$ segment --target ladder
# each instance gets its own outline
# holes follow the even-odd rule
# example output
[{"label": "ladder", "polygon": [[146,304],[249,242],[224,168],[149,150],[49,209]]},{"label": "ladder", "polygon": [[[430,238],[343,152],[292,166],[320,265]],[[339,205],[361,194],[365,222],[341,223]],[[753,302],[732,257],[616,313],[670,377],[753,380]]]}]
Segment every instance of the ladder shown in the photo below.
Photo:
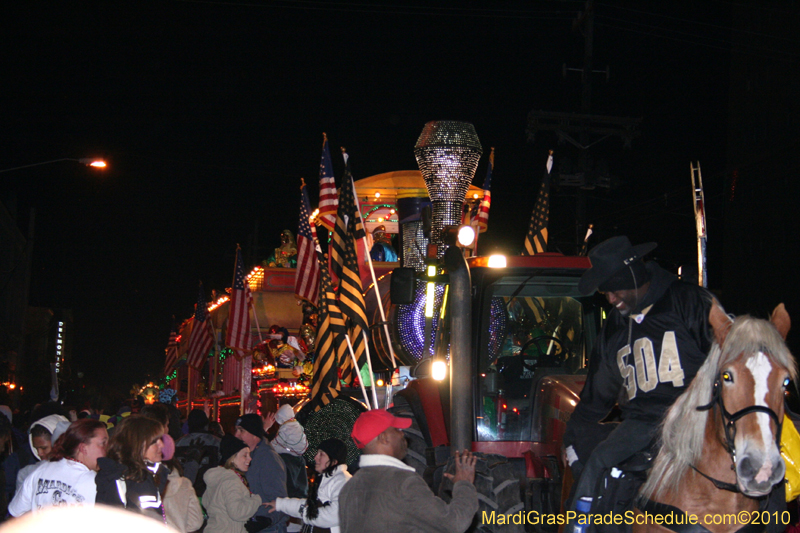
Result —
[{"label": "ladder", "polygon": [[693,193],[693,202],[697,236],[698,258],[698,284],[704,288],[708,287],[706,260],[707,232],[706,224],[704,194],[701,171],[699,161],[696,164],[690,163],[691,176]]}]

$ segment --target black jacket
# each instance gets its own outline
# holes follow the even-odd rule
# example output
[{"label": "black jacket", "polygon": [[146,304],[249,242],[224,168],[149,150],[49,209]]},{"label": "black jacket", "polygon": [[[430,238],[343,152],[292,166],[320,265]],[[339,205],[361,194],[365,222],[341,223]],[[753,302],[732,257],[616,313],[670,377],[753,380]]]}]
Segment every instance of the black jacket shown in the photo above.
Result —
[{"label": "black jacket", "polygon": [[99,470],[95,479],[97,490],[96,503],[100,503],[113,506],[121,507],[144,514],[163,522],[164,518],[162,496],[166,489],[168,470],[159,463],[155,474],[146,477],[143,481],[137,482],[125,479],[125,502],[123,502],[117,484],[117,480],[123,480],[126,469],[125,466],[109,458],[98,458]]},{"label": "black jacket", "polygon": [[713,297],[703,288],[682,282],[652,262],[646,265],[651,275],[650,288],[634,313],[624,318],[615,308],[611,313],[592,352],[589,362],[589,372],[577,406],[568,423],[564,437],[565,446],[573,445],[580,459],[586,460],[585,444],[597,435],[597,426],[618,401],[623,419],[628,418],[652,422],[655,427],[660,423],[666,411],[691,382],[710,350],[714,336],[708,319]]}]

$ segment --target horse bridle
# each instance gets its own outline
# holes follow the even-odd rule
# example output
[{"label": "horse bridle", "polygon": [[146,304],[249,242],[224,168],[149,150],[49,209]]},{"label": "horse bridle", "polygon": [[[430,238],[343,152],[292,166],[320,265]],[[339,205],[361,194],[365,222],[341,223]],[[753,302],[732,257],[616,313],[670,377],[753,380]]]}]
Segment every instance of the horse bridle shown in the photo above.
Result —
[{"label": "horse bridle", "polygon": [[[736,467],[736,452],[735,447],[736,421],[748,414],[762,412],[770,416],[775,422],[777,427],[776,442],[779,448],[782,429],[782,423],[777,414],[770,408],[765,406],[751,405],[731,414],[725,407],[721,392],[721,383],[719,378],[714,382],[711,400],[708,404],[696,407],[696,411],[708,411],[718,404],[724,423],[725,445],[732,459],[731,469],[735,471]],[[645,499],[641,507],[643,511],[662,515],[675,512],[683,513],[679,508]],[[739,487],[735,484],[718,480],[704,473],[692,464],[691,468],[699,474],[713,483],[717,489],[730,491],[736,493],[741,493]],[[693,526],[663,525],[675,533],[709,533],[711,532],[700,523]],[[755,526],[755,522],[749,522],[734,533],[750,533],[763,531],[763,525]],[[769,502],[769,497],[760,497],[759,511],[763,512],[767,509]]]},{"label": "horse bridle", "polygon": [[[727,411],[721,393],[721,383],[718,378],[713,385],[712,398],[708,404],[696,407],[697,411],[708,411],[718,404],[723,420],[727,451],[731,455],[732,461],[731,469],[735,470],[737,461],[735,445],[736,427],[735,422],[749,414],[761,412],[770,416],[777,426],[776,439],[776,443],[780,449],[780,444],[782,428],[782,422],[776,412],[767,406],[752,405],[744,408],[732,414]],[[734,492],[740,492],[736,485],[714,479],[702,472],[693,465],[691,465],[693,469],[714,483],[717,488]]]}]

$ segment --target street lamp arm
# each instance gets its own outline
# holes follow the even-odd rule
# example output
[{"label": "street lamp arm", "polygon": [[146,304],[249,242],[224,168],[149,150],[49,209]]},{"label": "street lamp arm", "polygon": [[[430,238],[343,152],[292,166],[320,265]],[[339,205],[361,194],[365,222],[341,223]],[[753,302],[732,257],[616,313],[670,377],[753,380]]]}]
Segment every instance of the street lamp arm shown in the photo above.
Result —
[{"label": "street lamp arm", "polygon": [[3,173],[21,169],[39,166],[64,161],[73,161],[81,163],[85,165],[102,168],[106,166],[104,161],[88,158],[61,158],[59,159],[52,160],[26,165],[0,170],[0,173]]}]

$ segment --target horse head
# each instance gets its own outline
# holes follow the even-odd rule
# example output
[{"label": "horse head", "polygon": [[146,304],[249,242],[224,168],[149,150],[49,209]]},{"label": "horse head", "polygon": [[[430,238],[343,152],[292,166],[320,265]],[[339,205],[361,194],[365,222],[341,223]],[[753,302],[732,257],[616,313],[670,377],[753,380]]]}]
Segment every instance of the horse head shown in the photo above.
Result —
[{"label": "horse head", "polygon": [[785,465],[780,453],[780,435],[784,413],[784,394],[789,381],[796,376],[795,363],[784,342],[790,326],[790,318],[784,307],[781,303],[773,313],[769,321],[747,317],[738,317],[733,323],[722,321],[712,313],[711,321],[720,351],[718,370],[714,384],[711,403],[698,409],[717,407],[714,417],[717,437],[732,457],[738,490],[750,497],[759,497],[769,493],[774,485],[784,479]]}]

